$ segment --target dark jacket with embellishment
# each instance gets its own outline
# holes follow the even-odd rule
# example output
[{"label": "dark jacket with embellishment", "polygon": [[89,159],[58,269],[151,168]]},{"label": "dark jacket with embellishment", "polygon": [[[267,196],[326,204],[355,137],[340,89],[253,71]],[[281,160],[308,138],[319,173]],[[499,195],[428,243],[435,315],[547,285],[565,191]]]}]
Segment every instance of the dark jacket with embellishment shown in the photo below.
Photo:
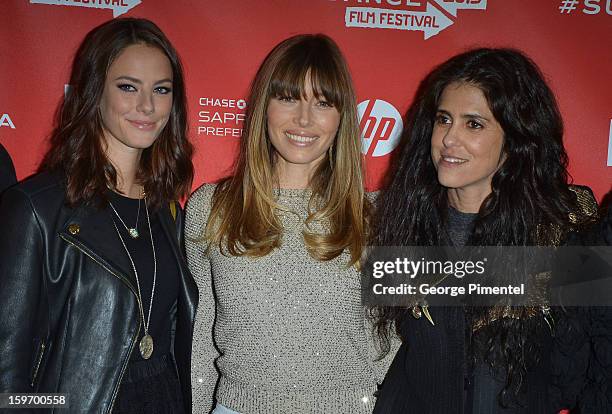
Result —
[{"label": "dark jacket with embellishment", "polygon": [[[424,414],[477,414],[466,408],[467,390],[472,389],[467,362],[467,330],[475,328],[467,326],[464,309],[460,307],[438,307],[428,309],[435,326],[423,312],[407,313],[398,328],[404,340],[391,365],[380,390],[373,414],[419,413]],[[525,374],[517,404],[505,411],[498,407],[485,413],[502,412],[510,414],[557,414],[561,408],[567,408],[565,394],[570,392],[567,387],[562,390],[551,387],[552,382],[560,381],[562,385],[575,388],[575,384],[566,384],[564,378],[573,367],[564,367],[560,370],[556,365],[558,361],[547,358],[558,345],[548,330],[542,330],[537,338],[530,339],[539,344],[539,354],[545,356]],[[570,188],[576,195],[579,206],[587,216],[596,214],[597,205],[591,191],[587,187],[571,186]],[[556,317],[555,333],[570,343],[579,336],[566,319]],[[551,240],[542,240],[541,245],[559,245],[564,239],[563,231],[551,231]],[[501,317],[478,329],[489,329],[502,322]],[[481,398],[475,390],[472,398]],[[487,364],[482,364],[477,368],[485,369]],[[496,396],[500,389],[494,391]]]},{"label": "dark jacket with embellishment", "polygon": [[[0,300],[2,308],[0,315],[0,392],[64,393],[68,395],[69,412],[86,412],[111,413],[128,362],[143,328],[139,312],[135,278],[127,257],[118,239],[108,210],[91,206],[67,207],[60,175],[43,173],[16,186],[4,194],[0,209]],[[187,413],[191,411],[190,359],[194,316],[198,298],[196,285],[185,264],[179,242],[182,226],[182,218],[178,208],[165,206],[156,213],[171,245],[180,269],[179,295],[175,309],[174,353]]]}]

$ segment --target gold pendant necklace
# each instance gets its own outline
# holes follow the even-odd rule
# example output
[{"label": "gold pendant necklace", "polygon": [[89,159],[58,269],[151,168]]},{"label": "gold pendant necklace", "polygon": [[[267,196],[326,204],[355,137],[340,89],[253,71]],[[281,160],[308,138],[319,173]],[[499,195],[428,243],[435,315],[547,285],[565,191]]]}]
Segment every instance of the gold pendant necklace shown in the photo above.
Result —
[{"label": "gold pendant necklace", "polygon": [[145,334],[141,340],[139,344],[139,349],[141,354],[144,359],[149,359],[151,356],[153,352],[153,341],[152,337],[148,334]]},{"label": "gold pendant necklace", "polygon": [[146,360],[152,356],[154,348],[154,344],[152,336],[149,333],[150,319],[151,315],[156,283],[157,264],[155,247],[153,238],[148,209],[145,195],[145,209],[152,248],[154,265],[152,290],[150,303],[146,320],[145,320],[142,296],[138,274],[137,270],[131,255],[119,230],[114,219],[112,221],[121,242],[131,263],[137,284],[137,289],[139,308],[143,322],[145,334],[141,339],[139,343],[139,349],[142,357]]}]

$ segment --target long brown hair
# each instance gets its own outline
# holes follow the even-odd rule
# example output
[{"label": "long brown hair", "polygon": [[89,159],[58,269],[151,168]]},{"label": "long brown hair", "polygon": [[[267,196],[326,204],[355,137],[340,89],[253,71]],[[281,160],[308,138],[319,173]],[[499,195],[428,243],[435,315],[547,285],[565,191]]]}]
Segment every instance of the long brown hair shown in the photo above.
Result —
[{"label": "long brown hair", "polygon": [[[211,212],[204,236],[207,241],[227,250],[231,255],[264,256],[280,245],[283,227],[274,210],[283,208],[276,203],[273,193],[278,180],[274,173],[275,152],[267,136],[266,113],[270,97],[289,96],[300,100],[305,94],[305,82],[308,75],[316,97],[322,96],[340,112],[341,119],[336,138],[326,157],[317,167],[310,182],[312,193],[304,237],[307,248],[312,256],[319,260],[331,260],[348,248],[351,256],[350,265],[359,261],[364,244],[369,204],[364,196],[362,158],[354,90],[347,65],[337,45],[327,35],[313,35],[300,35],[284,40],[273,49],[261,65],[252,84],[240,152],[233,176],[220,183],[213,197]],[[312,231],[311,224],[324,223],[329,230],[323,234]]]},{"label": "long brown hair", "polygon": [[189,193],[193,176],[193,166],[191,160],[193,148],[187,138],[187,120],[186,97],[182,67],[177,53],[162,31],[152,22],[146,19],[120,18],[105,23],[95,28],[86,35],[74,58],[70,80],[70,89],[57,113],[56,124],[50,139],[50,147],[41,164],[39,171],[61,171],[65,178],[67,203],[71,205],[92,201],[97,197],[102,197],[108,188],[117,189],[117,172],[107,157],[102,143],[103,127],[99,111],[99,107],[108,69],[121,52],[130,45],[143,44],[157,48],[163,52],[169,60],[172,68],[173,100],[169,121],[152,146],[143,151],[136,178],[143,184],[149,203],[154,207],[163,201],[176,200]]}]

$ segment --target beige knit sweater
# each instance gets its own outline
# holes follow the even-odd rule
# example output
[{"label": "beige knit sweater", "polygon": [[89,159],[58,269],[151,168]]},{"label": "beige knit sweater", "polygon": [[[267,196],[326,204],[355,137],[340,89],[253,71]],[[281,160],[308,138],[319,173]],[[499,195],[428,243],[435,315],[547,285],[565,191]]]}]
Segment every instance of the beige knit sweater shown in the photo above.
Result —
[{"label": "beige knit sweater", "polygon": [[326,263],[315,260],[306,251],[302,234],[309,194],[307,190],[279,190],[278,201],[296,214],[278,212],[284,227],[282,246],[263,258],[223,256],[217,248],[206,254],[205,245],[194,240],[201,236],[208,218],[214,186],[205,184],[194,193],[188,203],[186,217],[186,247],[189,266],[198,284],[200,297],[195,324],[192,363],[193,402],[194,413],[208,413],[216,401],[243,414],[368,413],[372,411],[377,382],[381,382],[394,353],[381,362],[374,362],[376,356],[364,310],[360,303],[360,278],[355,268],[347,268],[348,253]]}]

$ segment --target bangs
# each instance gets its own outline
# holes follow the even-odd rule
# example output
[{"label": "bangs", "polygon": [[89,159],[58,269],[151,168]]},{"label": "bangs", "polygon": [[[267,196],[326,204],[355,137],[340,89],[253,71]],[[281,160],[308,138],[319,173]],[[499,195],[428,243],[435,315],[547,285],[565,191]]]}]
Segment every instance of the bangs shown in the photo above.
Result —
[{"label": "bangs", "polygon": [[280,62],[273,73],[270,85],[269,96],[274,97],[286,96],[295,99],[306,98],[305,84],[308,76],[312,86],[314,98],[323,99],[333,105],[340,112],[345,106],[350,86],[342,76],[344,69],[338,65],[329,52],[323,53],[317,49],[303,56],[288,56]]}]

